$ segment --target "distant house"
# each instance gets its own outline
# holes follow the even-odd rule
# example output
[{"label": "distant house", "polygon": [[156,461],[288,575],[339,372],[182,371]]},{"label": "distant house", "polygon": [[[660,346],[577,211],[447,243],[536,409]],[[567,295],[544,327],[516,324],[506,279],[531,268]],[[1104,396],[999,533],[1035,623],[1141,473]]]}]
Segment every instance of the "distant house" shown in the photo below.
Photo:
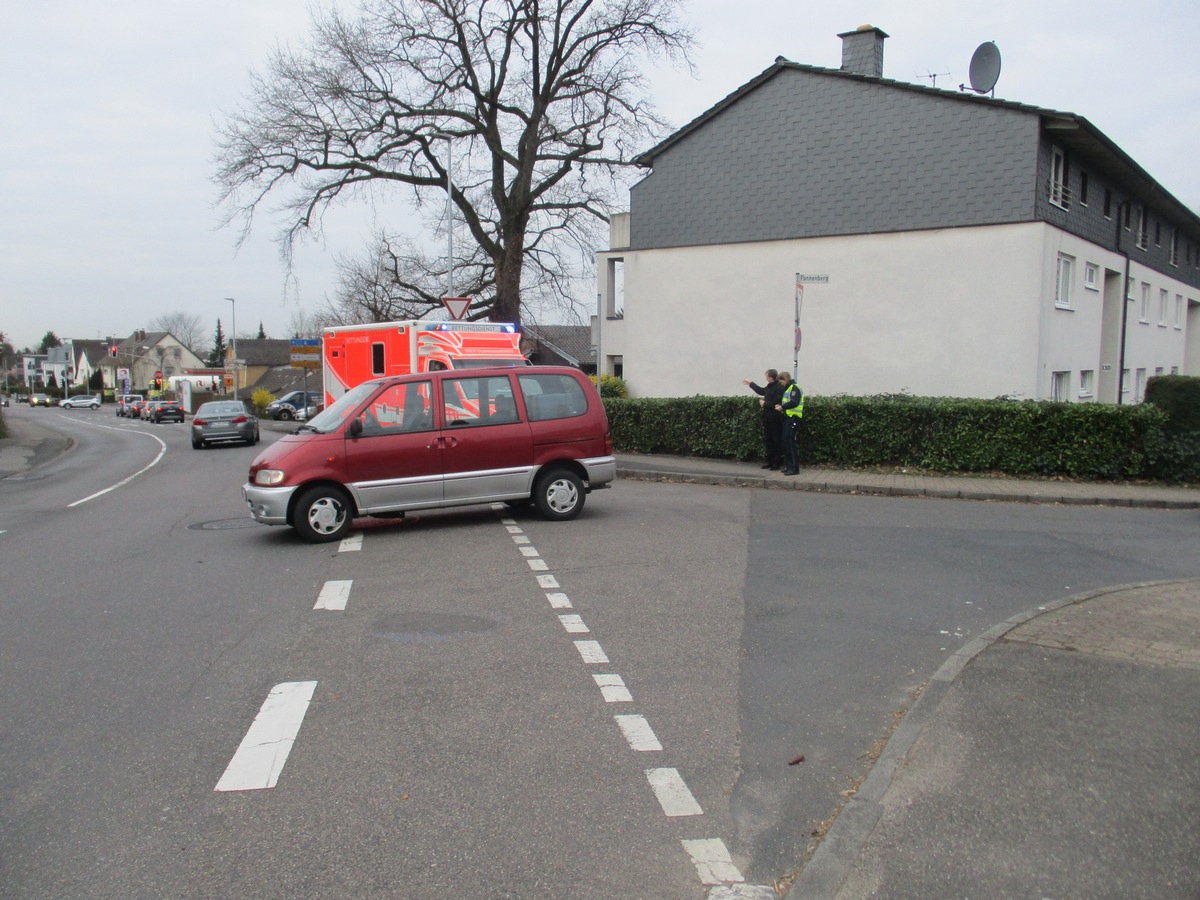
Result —
[{"label": "distant house", "polygon": [[116,354],[103,359],[104,386],[120,391],[126,389],[136,392],[143,392],[154,389],[156,380],[161,378],[163,386],[171,376],[202,367],[204,362],[170,333],[139,330],[122,340],[115,340]]},{"label": "distant house", "polygon": [[884,31],[866,26],[843,35],[843,67],[834,70],[778,59],[770,67],[636,160],[649,172],[630,192],[630,213],[614,218],[609,248],[597,255],[603,326],[601,371],[610,372],[621,362],[632,396],[730,395],[768,368],[789,369],[798,356],[798,380],[809,393],[999,396],[1107,403],[1140,401],[1147,378],[1157,373],[1200,374],[1200,219],[1083,116],[984,96],[883,79]]},{"label": "distant house", "polygon": [[563,365],[577,368],[589,374],[595,374],[595,348],[590,325],[527,325],[522,328],[523,332],[521,350],[531,362],[538,365]]},{"label": "distant house", "polygon": [[[257,339],[253,340],[238,340],[238,355],[245,361],[240,390],[250,393],[259,390],[265,390],[277,397],[294,390],[321,391],[323,382],[321,368],[305,369],[291,365],[291,339]],[[232,346],[227,352],[227,358],[232,359]]]}]

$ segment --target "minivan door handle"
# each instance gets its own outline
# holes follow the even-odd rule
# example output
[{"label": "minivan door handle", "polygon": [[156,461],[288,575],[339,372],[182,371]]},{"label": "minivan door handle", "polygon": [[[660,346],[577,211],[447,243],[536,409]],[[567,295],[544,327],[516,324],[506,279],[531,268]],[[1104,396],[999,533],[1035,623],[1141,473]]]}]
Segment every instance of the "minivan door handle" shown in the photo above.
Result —
[{"label": "minivan door handle", "polygon": [[430,447],[436,447],[440,449],[451,449],[456,447],[458,443],[456,438],[452,436],[441,435],[436,438]]}]

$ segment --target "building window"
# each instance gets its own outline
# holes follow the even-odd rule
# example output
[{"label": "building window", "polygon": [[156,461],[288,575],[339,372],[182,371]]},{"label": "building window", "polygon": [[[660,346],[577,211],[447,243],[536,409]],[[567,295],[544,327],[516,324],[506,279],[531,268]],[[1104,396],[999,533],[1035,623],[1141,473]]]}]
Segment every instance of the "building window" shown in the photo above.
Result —
[{"label": "building window", "polygon": [[1171,266],[1178,266],[1179,262],[1178,245],[1178,229],[1173,227],[1171,231],[1170,262]]},{"label": "building window", "polygon": [[1182,329],[1183,319],[1183,296],[1180,294],[1176,294],[1175,299],[1174,329]]},{"label": "building window", "polygon": [[1165,327],[1169,294],[1168,289],[1160,289],[1158,313],[1158,319],[1157,324],[1161,327]]},{"label": "building window", "polygon": [[1149,241],[1147,214],[1146,206],[1138,205],[1137,221],[1136,242],[1137,247],[1141,249],[1147,249]]},{"label": "building window", "polygon": [[1129,393],[1129,369],[1122,369],[1121,380],[1121,393],[1124,395]]},{"label": "building window", "polygon": [[1094,370],[1084,370],[1080,372],[1080,380],[1079,397],[1090,397],[1094,396]]},{"label": "building window", "polygon": [[1106,219],[1111,219],[1111,208],[1112,196],[1111,189],[1106,188],[1104,192],[1103,214]]},{"label": "building window", "polygon": [[1069,190],[1067,180],[1068,171],[1066,154],[1058,147],[1052,147],[1052,159],[1049,198],[1051,203],[1065,209],[1069,209]]},{"label": "building window", "polygon": [[1069,390],[1071,378],[1071,373],[1068,371],[1056,371],[1052,373],[1051,394],[1051,401],[1064,402],[1069,401]]},{"label": "building window", "polygon": [[1084,287],[1094,291],[1099,291],[1099,266],[1095,263],[1087,262],[1085,266]]},{"label": "building window", "polygon": [[1126,230],[1130,230],[1131,224],[1131,208],[1129,204],[1125,202],[1124,209],[1124,217],[1123,226]]},{"label": "building window", "polygon": [[1154,235],[1154,242],[1156,246],[1161,246],[1161,222],[1156,220],[1155,224]]},{"label": "building window", "polygon": [[1071,309],[1071,301],[1072,281],[1074,258],[1070,256],[1060,253],[1057,260],[1057,275],[1055,297],[1055,305],[1060,308]]},{"label": "building window", "polygon": [[1082,171],[1080,177],[1080,185],[1079,200],[1081,205],[1086,206],[1088,205],[1088,187],[1089,181],[1087,171]]},{"label": "building window", "polygon": [[1149,320],[1150,284],[1143,282],[1141,284],[1141,293],[1139,309],[1139,321],[1148,324]]},{"label": "building window", "polygon": [[1135,375],[1135,386],[1134,401],[1139,403],[1143,401],[1146,379],[1146,368],[1137,368]]}]

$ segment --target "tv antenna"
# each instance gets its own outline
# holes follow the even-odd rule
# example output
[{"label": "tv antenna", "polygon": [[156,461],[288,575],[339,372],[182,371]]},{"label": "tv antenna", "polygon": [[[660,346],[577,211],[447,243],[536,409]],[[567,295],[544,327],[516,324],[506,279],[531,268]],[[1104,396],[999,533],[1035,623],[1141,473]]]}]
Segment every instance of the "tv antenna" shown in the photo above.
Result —
[{"label": "tv antenna", "polygon": [[980,94],[990,93],[994,98],[994,87],[998,79],[1001,68],[1001,59],[999,49],[994,42],[989,41],[981,44],[975,50],[970,63],[969,72],[970,85],[960,84],[960,91],[969,89]]},{"label": "tv antenna", "polygon": [[943,76],[947,76],[951,74],[950,72],[940,73],[934,73],[927,70],[926,75],[919,75],[916,77],[927,78],[931,81],[931,87],[936,88],[936,78]]}]

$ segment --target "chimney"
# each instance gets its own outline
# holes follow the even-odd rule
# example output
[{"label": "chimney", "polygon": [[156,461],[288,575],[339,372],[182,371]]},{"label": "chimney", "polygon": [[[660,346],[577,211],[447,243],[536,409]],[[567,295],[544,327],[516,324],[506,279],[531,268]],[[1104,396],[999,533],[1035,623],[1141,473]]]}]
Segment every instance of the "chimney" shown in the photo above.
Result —
[{"label": "chimney", "polygon": [[883,41],[889,37],[885,32],[871,25],[862,25],[857,30],[836,35],[843,40],[841,71],[873,77],[883,77]]}]

